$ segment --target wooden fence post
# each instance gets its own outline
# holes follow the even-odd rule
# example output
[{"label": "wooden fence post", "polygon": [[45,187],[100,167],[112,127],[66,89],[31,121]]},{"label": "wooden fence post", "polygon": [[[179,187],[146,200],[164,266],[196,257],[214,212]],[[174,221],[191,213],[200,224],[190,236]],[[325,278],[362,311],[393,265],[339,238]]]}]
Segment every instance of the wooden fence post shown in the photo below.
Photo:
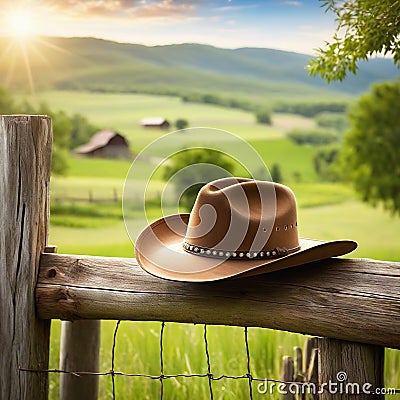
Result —
[{"label": "wooden fence post", "polygon": [[[384,388],[384,382],[383,376],[384,368],[384,348],[380,346],[376,346],[333,339],[325,338],[318,338],[318,375],[319,385],[326,384],[330,382],[337,383],[337,393],[332,393],[327,385],[323,388],[326,389],[319,396],[319,400],[379,400],[384,399],[384,395],[364,393],[363,386],[368,391],[372,391],[376,388]],[[359,392],[356,396],[350,393],[356,393],[357,387]],[[339,393],[342,389],[348,393]]]},{"label": "wooden fence post", "polygon": [[[99,372],[100,330],[100,320],[79,320],[77,321],[62,321],[60,356],[60,369],[65,371],[80,372]],[[60,400],[96,400],[98,396],[98,391],[99,377],[95,375],[84,375],[79,377],[69,374],[62,374],[60,378]]]},{"label": "wooden fence post", "polygon": [[44,400],[48,398],[48,373],[26,371],[48,369],[50,320],[38,320],[35,311],[35,290],[40,256],[46,245],[48,230],[49,206],[49,190],[52,136],[51,119],[45,116],[0,116],[0,283],[0,399],[5,400]]},{"label": "wooden fence post", "polygon": [[284,390],[286,393],[282,395],[282,400],[295,400],[295,396],[294,393],[291,393],[290,388],[290,383],[294,381],[294,372],[295,374],[294,362],[293,357],[288,356],[284,356],[283,359],[283,365],[282,369],[281,378],[283,382],[290,382],[284,386]]}]

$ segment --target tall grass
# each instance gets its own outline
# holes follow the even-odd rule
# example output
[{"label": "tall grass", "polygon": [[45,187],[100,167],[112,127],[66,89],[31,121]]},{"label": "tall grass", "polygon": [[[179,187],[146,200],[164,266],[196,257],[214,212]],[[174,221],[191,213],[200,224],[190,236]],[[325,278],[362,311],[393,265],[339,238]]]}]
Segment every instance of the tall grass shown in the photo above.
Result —
[{"label": "tall grass", "polygon": [[[400,221],[381,210],[360,203],[352,190],[342,185],[320,183],[313,169],[312,160],[315,149],[307,146],[299,147],[285,139],[285,133],[295,127],[312,126],[313,120],[276,114],[272,128],[256,124],[253,114],[238,110],[229,110],[205,104],[183,104],[178,98],[138,95],[51,92],[40,95],[41,99],[48,99],[55,108],[62,108],[70,112],[81,112],[99,125],[120,130],[131,140],[131,145],[136,151],[165,132],[140,129],[139,122],[143,116],[153,115],[153,110],[162,110],[162,115],[173,120],[179,117],[188,118],[191,125],[210,126],[231,131],[250,141],[269,166],[276,162],[280,165],[284,180],[294,189],[299,207],[299,228],[302,236],[322,239],[351,238],[359,241],[359,248],[352,256],[392,260],[400,260],[400,250],[398,243]],[[121,204],[64,204],[52,204],[50,242],[57,245],[61,253],[127,257],[134,257],[133,246],[122,222]],[[53,199],[66,197],[88,197],[88,189],[95,197],[112,197],[115,189],[121,195],[125,177],[129,167],[129,162],[119,161],[78,159],[72,158],[70,176],[52,178],[51,194]],[[115,367],[118,372],[160,374],[160,322],[122,322],[117,337]],[[202,325],[167,323],[165,328],[164,357],[165,374],[190,373],[206,373],[207,369]],[[303,345],[304,336],[265,329],[249,328],[249,343],[252,375],[279,379],[282,355],[292,354],[293,346]],[[211,371],[216,376],[224,374],[242,375],[247,372],[243,327],[210,327],[208,331]],[[147,378],[122,377],[116,376],[116,399],[153,399],[159,397],[160,381]],[[172,378],[164,381],[165,399],[209,399],[207,378]],[[215,399],[248,399],[248,380],[222,379],[213,383]],[[109,371],[111,366],[111,350],[115,321],[102,321],[101,371]],[[386,386],[400,386],[400,355],[398,351],[387,350],[385,368]],[[60,322],[52,321],[50,368],[58,367]],[[135,192],[142,193],[144,180],[154,165],[148,164],[138,169]],[[100,399],[111,399],[111,377],[100,377]],[[58,376],[51,373],[50,386],[51,399],[58,399]],[[147,211],[150,222],[161,215],[160,208],[153,206]],[[133,207],[132,212],[138,221],[134,228],[139,231],[141,227],[141,211]],[[152,195],[156,195],[163,187],[162,182],[155,183]],[[258,395],[253,382],[254,399],[269,398],[264,395]]]}]

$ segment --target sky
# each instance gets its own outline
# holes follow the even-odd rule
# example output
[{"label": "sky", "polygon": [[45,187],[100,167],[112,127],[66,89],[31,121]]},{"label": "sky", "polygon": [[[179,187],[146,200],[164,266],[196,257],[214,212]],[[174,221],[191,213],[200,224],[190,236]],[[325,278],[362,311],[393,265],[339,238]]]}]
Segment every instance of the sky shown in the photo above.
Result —
[{"label": "sky", "polygon": [[262,1],[246,0],[88,0],[0,0],[0,35],[87,37],[96,37],[120,42],[137,43],[148,45],[159,45],[175,43],[201,43],[227,48],[252,47],[265,47],[311,54],[319,47],[323,47],[325,42],[331,39],[335,26],[333,13],[325,13],[320,0],[266,0]]}]

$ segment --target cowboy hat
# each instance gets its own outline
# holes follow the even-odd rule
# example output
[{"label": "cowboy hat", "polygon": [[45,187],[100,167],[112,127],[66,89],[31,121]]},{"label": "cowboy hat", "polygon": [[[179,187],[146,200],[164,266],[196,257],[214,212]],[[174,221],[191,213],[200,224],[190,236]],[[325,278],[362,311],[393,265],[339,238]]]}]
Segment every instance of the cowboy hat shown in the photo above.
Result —
[{"label": "cowboy hat", "polygon": [[207,184],[200,190],[190,214],[176,214],[161,218],[148,226],[140,233],[135,244],[135,255],[140,266],[149,273],[162,278],[179,281],[196,282],[204,282],[236,277],[243,277],[271,272],[331,257],[343,255],[352,251],[357,247],[357,243],[350,240],[321,241],[309,239],[299,238],[295,196],[289,187],[273,182],[231,177],[216,180]]}]

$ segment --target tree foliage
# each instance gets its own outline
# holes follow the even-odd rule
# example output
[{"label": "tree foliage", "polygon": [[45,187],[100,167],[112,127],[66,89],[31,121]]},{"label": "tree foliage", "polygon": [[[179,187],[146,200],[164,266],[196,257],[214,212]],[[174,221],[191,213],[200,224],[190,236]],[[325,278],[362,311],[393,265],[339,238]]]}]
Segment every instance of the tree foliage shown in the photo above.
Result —
[{"label": "tree foliage", "polygon": [[318,150],[315,155],[313,159],[314,170],[323,180],[332,182],[340,180],[340,174],[338,170],[337,162],[340,152],[340,147],[336,145],[330,146],[325,146]]},{"label": "tree foliage", "polygon": [[283,183],[283,176],[282,174],[280,165],[276,163],[273,163],[271,167],[271,177],[274,182],[279,183]]},{"label": "tree foliage", "polygon": [[57,174],[62,174],[66,173],[68,166],[68,156],[69,150],[87,141],[90,137],[97,129],[94,125],[90,124],[88,120],[80,114],[76,114],[72,116],[67,115],[64,111],[55,111],[51,109],[44,103],[37,106],[32,106],[27,100],[17,103],[9,92],[0,87],[0,114],[30,114],[47,115],[52,118],[53,136],[52,159],[52,173]]},{"label": "tree foliage", "polygon": [[273,111],[278,112],[294,114],[303,115],[301,116],[312,118],[323,112],[340,113],[344,113],[347,109],[348,103],[343,101],[314,101],[302,100],[304,101],[299,101],[281,102],[273,106]]},{"label": "tree foliage", "polygon": [[183,118],[180,118],[176,120],[175,125],[178,130],[181,130],[186,128],[190,125],[189,124],[188,120]]},{"label": "tree foliage", "polygon": [[271,118],[271,112],[269,109],[265,108],[261,109],[256,112],[256,119],[258,123],[263,124],[270,125],[272,121]]},{"label": "tree foliage", "polygon": [[70,117],[71,128],[69,148],[74,149],[79,146],[89,141],[92,135],[100,129],[98,127],[89,122],[87,118],[80,114],[75,114]]},{"label": "tree foliage", "polygon": [[358,61],[365,60],[376,54],[392,54],[395,64],[400,65],[400,48],[399,44],[400,28],[400,0],[323,0],[323,6],[327,12],[332,11],[336,16],[336,30],[332,41],[326,43],[326,47],[318,49],[316,59],[310,60],[309,71],[312,75],[319,75],[328,81],[337,80],[342,81],[348,72],[356,73]]},{"label": "tree foliage", "polygon": [[167,181],[172,178],[179,198],[179,206],[188,211],[192,208],[198,192],[203,185],[208,182],[231,175],[234,171],[234,165],[231,159],[220,152],[208,149],[200,148],[183,150],[172,157],[170,162],[164,170],[163,179]]},{"label": "tree foliage", "polygon": [[1,87],[0,88],[0,115],[5,115],[10,114],[13,112],[14,108],[14,101],[12,97],[6,90]]},{"label": "tree foliage", "polygon": [[317,125],[322,128],[333,129],[339,133],[343,133],[349,129],[349,123],[347,117],[344,113],[338,113],[324,112],[318,114],[315,118]]},{"label": "tree foliage", "polygon": [[327,129],[295,129],[288,132],[287,137],[295,143],[299,145],[304,145],[308,144],[314,146],[318,146],[330,144],[339,141],[339,137],[338,134],[331,130]]},{"label": "tree foliage", "polygon": [[357,191],[362,195],[363,199],[375,205],[380,203],[393,212],[400,214],[400,125],[399,121],[400,99],[400,80],[384,83],[373,86],[371,93],[362,96],[350,111],[349,116],[351,129],[345,137],[341,160],[345,174],[353,183]]}]

